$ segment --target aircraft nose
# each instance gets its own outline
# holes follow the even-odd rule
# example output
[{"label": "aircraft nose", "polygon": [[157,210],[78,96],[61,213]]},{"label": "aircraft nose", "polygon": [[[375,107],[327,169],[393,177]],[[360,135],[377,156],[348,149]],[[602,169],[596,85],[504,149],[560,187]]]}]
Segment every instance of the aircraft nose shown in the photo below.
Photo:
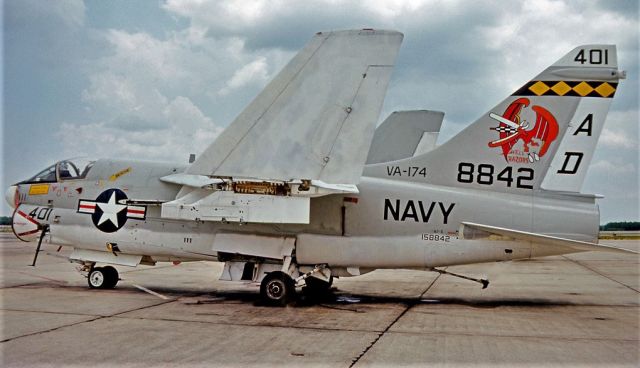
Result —
[{"label": "aircraft nose", "polygon": [[5,199],[11,208],[15,208],[17,201],[16,202],[17,190],[17,185],[13,185],[9,187],[5,193]]}]

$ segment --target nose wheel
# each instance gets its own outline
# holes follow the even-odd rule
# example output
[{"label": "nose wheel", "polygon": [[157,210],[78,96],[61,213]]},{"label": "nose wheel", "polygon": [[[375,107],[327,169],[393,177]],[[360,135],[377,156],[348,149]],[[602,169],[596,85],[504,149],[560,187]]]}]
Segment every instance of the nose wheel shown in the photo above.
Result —
[{"label": "nose wheel", "polygon": [[295,284],[292,278],[288,275],[282,272],[271,272],[262,280],[260,290],[261,298],[266,304],[276,306],[284,306],[289,302],[293,300],[295,296]]},{"label": "nose wheel", "polygon": [[106,266],[104,267],[96,267],[92,268],[87,277],[89,287],[93,289],[110,289],[114,288],[119,280],[119,276],[117,271],[114,267],[110,266]]}]

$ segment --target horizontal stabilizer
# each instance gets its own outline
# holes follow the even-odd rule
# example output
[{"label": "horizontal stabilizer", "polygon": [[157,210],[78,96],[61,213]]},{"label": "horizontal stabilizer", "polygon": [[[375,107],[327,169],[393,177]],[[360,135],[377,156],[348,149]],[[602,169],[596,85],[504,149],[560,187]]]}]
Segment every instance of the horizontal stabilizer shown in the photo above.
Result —
[{"label": "horizontal stabilizer", "polygon": [[296,179],[319,180],[328,183],[355,184],[359,182],[391,74],[403,36],[400,32],[366,29],[353,31],[319,32],[312,39],[195,161],[184,173],[208,176],[287,181]]},{"label": "horizontal stabilizer", "polygon": [[389,115],[381,125],[376,129],[366,163],[370,164],[393,161],[407,158],[420,153],[424,153],[433,149],[437,139],[444,116],[444,112],[424,110],[416,110],[412,111],[396,111]]},{"label": "horizontal stabilizer", "polygon": [[638,252],[621,248],[593,243],[568,239],[533,233],[510,229],[479,224],[475,223],[463,222],[459,231],[462,239],[473,239],[484,236],[476,232],[479,231],[485,233],[492,234],[529,242],[540,244],[571,248],[577,251],[604,251],[609,252],[639,254]]}]

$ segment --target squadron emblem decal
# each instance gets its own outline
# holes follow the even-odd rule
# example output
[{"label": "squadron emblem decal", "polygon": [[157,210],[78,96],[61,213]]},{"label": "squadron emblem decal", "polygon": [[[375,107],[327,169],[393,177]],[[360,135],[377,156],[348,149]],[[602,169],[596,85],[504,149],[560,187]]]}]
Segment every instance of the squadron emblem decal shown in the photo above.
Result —
[{"label": "squadron emblem decal", "polygon": [[499,139],[487,143],[489,147],[501,147],[503,155],[508,162],[519,163],[533,163],[537,161],[546,154],[552,142],[557,138],[559,130],[558,124],[554,116],[546,109],[537,105],[530,107],[535,113],[535,124],[532,129],[528,130],[529,126],[529,122],[521,118],[522,109],[528,106],[530,102],[528,98],[519,98],[508,106],[502,116],[492,113],[488,114],[491,118],[499,122],[499,126],[490,128],[490,129],[499,132]]},{"label": "squadron emblem decal", "polygon": [[92,222],[99,230],[109,233],[114,232],[122,228],[128,219],[137,219],[144,220],[146,216],[146,206],[125,205],[127,198],[126,194],[121,189],[108,189],[100,194],[95,201],[91,200],[79,200],[77,212],[80,213],[91,214]]}]

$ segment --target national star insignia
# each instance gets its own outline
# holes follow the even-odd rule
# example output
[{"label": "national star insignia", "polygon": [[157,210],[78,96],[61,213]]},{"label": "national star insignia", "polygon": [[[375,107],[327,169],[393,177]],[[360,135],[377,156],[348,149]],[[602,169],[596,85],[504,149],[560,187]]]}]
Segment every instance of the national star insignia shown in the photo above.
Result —
[{"label": "national star insignia", "polygon": [[127,205],[116,204],[116,193],[112,192],[110,199],[107,203],[96,202],[96,204],[103,212],[99,220],[97,225],[100,225],[106,221],[110,221],[114,226],[119,227],[118,218],[118,213],[127,208]]}]

